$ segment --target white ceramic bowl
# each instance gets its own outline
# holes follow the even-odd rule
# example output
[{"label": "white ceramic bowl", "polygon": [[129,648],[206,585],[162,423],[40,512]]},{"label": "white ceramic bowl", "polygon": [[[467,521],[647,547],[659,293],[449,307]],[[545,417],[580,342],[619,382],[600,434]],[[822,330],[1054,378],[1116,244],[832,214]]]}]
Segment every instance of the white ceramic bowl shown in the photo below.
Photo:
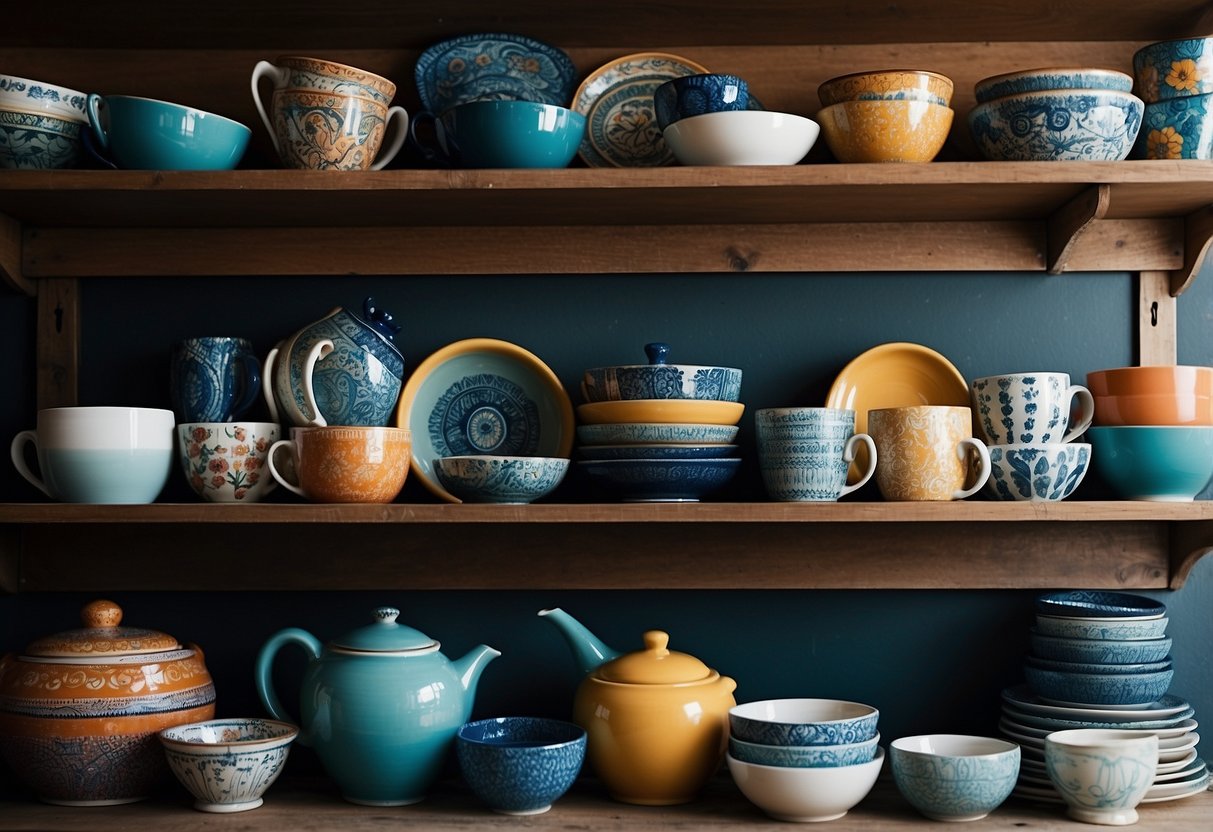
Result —
[{"label": "white ceramic bowl", "polygon": [[734,110],[710,113],[684,118],[668,126],[662,134],[667,145],[683,165],[704,166],[794,165],[806,156],[816,141],[820,131],[819,125],[809,118],[793,114],[756,110]]},{"label": "white ceramic bowl", "polygon": [[196,798],[194,808],[205,812],[228,813],[250,810],[262,805],[264,793],[277,778],[285,764],[291,744],[298,734],[298,728],[288,723],[273,720],[250,718],[229,718],[182,725],[162,730],[159,735],[170,767],[176,777]]},{"label": "white ceramic bowl", "polygon": [[885,757],[884,750],[879,748],[871,762],[842,767],[818,768],[775,767],[742,762],[726,754],[727,765],[738,787],[747,798],[770,816],[779,820],[801,822],[820,822],[840,818],[867,796],[879,776]]}]

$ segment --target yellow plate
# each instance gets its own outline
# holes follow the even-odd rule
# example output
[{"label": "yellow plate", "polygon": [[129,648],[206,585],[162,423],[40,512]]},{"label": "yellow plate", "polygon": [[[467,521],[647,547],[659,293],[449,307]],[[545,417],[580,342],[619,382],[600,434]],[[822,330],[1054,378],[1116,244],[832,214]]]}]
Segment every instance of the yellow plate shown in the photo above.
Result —
[{"label": "yellow plate", "polygon": [[[929,405],[971,406],[967,381],[957,368],[941,354],[925,346],[907,342],[894,342],[877,346],[857,356],[837,376],[827,396],[826,407],[855,410],[855,433],[867,433],[868,410],[903,406]],[[856,482],[867,465],[867,451],[861,444],[848,476],[848,482]]]},{"label": "yellow plate", "polygon": [[580,421],[587,424],[648,423],[668,424],[681,423],[712,425],[736,425],[744,412],[744,404],[714,400],[670,399],[641,399],[589,403],[578,406],[577,411]]}]

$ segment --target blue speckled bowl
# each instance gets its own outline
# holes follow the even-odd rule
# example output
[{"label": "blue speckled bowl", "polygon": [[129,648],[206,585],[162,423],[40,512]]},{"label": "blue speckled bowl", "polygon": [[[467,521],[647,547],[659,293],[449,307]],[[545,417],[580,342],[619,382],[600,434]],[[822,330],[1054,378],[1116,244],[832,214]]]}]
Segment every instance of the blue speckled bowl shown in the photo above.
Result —
[{"label": "blue speckled bowl", "polygon": [[505,717],[470,722],[461,727],[456,736],[456,752],[461,772],[475,794],[496,812],[514,815],[530,815],[544,812],[571,787],[581,769],[585,754],[586,732],[575,724],[558,720],[527,717]]},{"label": "blue speckled bowl", "polygon": [[780,745],[769,745],[749,742],[733,737],[729,737],[729,752],[735,759],[753,764],[783,767],[810,768],[837,767],[864,764],[874,759],[879,741],[879,732],[869,740],[850,744],[800,746]]},{"label": "blue speckled bowl", "polygon": [[1158,618],[1166,614],[1166,605],[1158,600],[1135,594],[1103,591],[1074,590],[1041,594],[1034,602],[1036,612],[1047,615],[1078,617],[1144,619]]},{"label": "blue speckled bowl", "polygon": [[730,732],[732,736],[747,742],[769,745],[801,746],[850,744],[867,741],[876,736],[879,712],[875,707],[861,703],[832,699],[797,698],[762,700],[734,706],[729,712]]},{"label": "blue speckled bowl", "polygon": [[985,158],[995,161],[1042,161],[1123,160],[1129,156],[1142,125],[1144,103],[1131,93],[1112,90],[1056,90],[1016,94],[977,104],[969,114],[969,126],[976,145]]},{"label": "blue speckled bowl", "polygon": [[1137,619],[1102,617],[1097,618],[1087,617],[1043,615],[1038,613],[1036,617],[1036,630],[1043,635],[1084,639],[1102,639],[1122,641],[1163,638],[1169,619],[1165,616],[1147,619]]},{"label": "blue speckled bowl", "polygon": [[722,487],[733,478],[740,466],[741,458],[718,458],[720,459],[584,460],[576,463],[592,480],[605,489],[630,502],[665,502],[696,501]]},{"label": "blue speckled bowl", "polygon": [[1098,674],[1086,673],[1071,673],[1040,668],[1025,663],[1024,674],[1029,685],[1043,700],[1085,706],[1134,706],[1147,705],[1156,701],[1167,692],[1173,676],[1171,669],[1139,674],[1121,673]]},{"label": "blue speckled bowl", "polygon": [[1137,50],[1132,60],[1137,92],[1147,103],[1213,93],[1213,37],[1198,37],[1156,42]]},{"label": "blue speckled bowl", "polygon": [[1033,630],[1030,640],[1032,654],[1042,658],[1064,661],[1106,664],[1128,664],[1159,661],[1169,655],[1172,644],[1171,638],[1161,638],[1137,640],[1114,640],[1070,638],[1047,636]]},{"label": "blue speckled bowl", "polygon": [[977,102],[982,103],[1001,97],[1027,92],[1076,89],[1114,90],[1128,93],[1132,90],[1133,78],[1124,72],[1098,68],[1072,67],[1049,67],[1023,70],[991,76],[976,82],[974,90]]},{"label": "blue speckled bowl", "polygon": [[1143,124],[1133,152],[1134,158],[1157,159],[1197,159],[1208,160],[1213,157],[1213,93],[1170,99],[1145,105]]},{"label": "blue speckled bowl", "polygon": [[942,821],[967,821],[981,819],[1002,804],[1014,788],[1019,774],[1021,752],[1018,744],[993,738],[958,735],[922,735],[896,739],[890,746],[890,759],[894,780],[903,797],[925,816]]},{"label": "blue speckled bowl", "polygon": [[562,482],[569,467],[569,460],[564,458],[513,456],[471,455],[444,457],[434,460],[435,471],[442,487],[465,503],[489,503],[526,504],[546,496]]},{"label": "blue speckled bowl", "polygon": [[990,445],[991,474],[984,487],[985,494],[1001,500],[1030,501],[1058,501],[1069,497],[1083,480],[1089,468],[1091,447],[1088,443],[1056,443],[1003,445]]}]

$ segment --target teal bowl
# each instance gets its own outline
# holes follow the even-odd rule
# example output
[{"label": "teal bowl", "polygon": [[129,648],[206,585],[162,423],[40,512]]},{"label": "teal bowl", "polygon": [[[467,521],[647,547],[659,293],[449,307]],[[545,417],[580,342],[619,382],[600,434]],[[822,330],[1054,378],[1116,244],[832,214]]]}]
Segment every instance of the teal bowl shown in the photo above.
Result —
[{"label": "teal bowl", "polygon": [[102,96],[89,94],[86,106],[92,137],[102,155],[118,168],[134,170],[227,170],[235,168],[243,156],[251,135],[250,129],[239,122],[190,107],[147,98],[120,95]]},{"label": "teal bowl", "polygon": [[1182,502],[1192,501],[1213,477],[1213,426],[1106,426],[1089,428],[1087,434],[1093,446],[1093,458],[1095,467],[1123,498],[1131,500]]},{"label": "teal bowl", "polygon": [[586,122],[585,116],[564,107],[532,101],[475,101],[452,107],[437,117],[437,138],[444,155],[456,166],[469,168],[566,168],[575,155],[584,135]]}]

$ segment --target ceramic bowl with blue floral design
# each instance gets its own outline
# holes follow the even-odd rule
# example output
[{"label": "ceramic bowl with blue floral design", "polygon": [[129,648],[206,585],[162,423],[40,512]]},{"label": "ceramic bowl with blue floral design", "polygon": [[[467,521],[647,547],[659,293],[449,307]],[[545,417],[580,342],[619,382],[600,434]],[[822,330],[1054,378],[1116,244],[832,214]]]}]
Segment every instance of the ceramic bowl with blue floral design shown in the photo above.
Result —
[{"label": "ceramic bowl with blue floral design", "polygon": [[194,808],[205,812],[228,813],[250,810],[262,805],[264,794],[279,776],[286,762],[291,744],[298,735],[298,728],[288,723],[273,720],[250,718],[228,718],[164,728],[159,734],[171,771],[195,798]]},{"label": "ceramic bowl with blue floral design", "polygon": [[0,74],[0,107],[28,113],[44,114],[85,124],[88,120],[85,107],[87,97],[85,93],[42,81],[4,74]]},{"label": "ceramic bowl with blue floral design", "polygon": [[1213,37],[1196,37],[1157,42],[1138,49],[1132,60],[1137,92],[1148,104],[1183,97],[1213,93]]},{"label": "ceramic bowl with blue floral design", "polygon": [[548,495],[562,482],[569,467],[569,458],[512,456],[468,455],[443,457],[434,460],[435,471],[442,486],[451,494],[466,503],[488,503],[527,504]]},{"label": "ceramic bowl with blue floral design", "polygon": [[1033,631],[1030,636],[1031,654],[1045,659],[1102,664],[1129,664],[1160,661],[1169,655],[1173,640],[1167,637],[1133,640],[1068,638],[1049,636]]},{"label": "ceramic bowl with blue floral design", "polygon": [[1163,669],[1139,673],[1123,673],[1109,672],[1091,673],[1060,671],[1037,666],[1029,662],[1023,668],[1027,684],[1046,702],[1071,704],[1082,706],[1106,706],[1111,707],[1144,706],[1156,701],[1166,693],[1171,683],[1174,670],[1169,665]]},{"label": "ceramic bowl with blue floral design", "polygon": [[1132,76],[1116,70],[1080,67],[1047,67],[1015,71],[985,78],[976,82],[974,90],[977,102],[982,103],[1006,96],[1029,92],[1080,89],[1111,90],[1131,92],[1133,83]]},{"label": "ceramic bowl with blue floral design", "polygon": [[729,754],[740,761],[762,765],[803,768],[819,768],[848,766],[870,762],[875,756],[880,737],[878,733],[871,738],[860,742],[846,744],[801,746],[783,745],[769,745],[744,741],[734,737],[729,737]]},{"label": "ceramic bowl with blue floral design", "polygon": [[1058,501],[1069,497],[1083,480],[1090,466],[1091,446],[1086,443],[1042,443],[1027,444],[989,445],[991,473],[984,490],[990,496],[1000,500],[1031,501]]},{"label": "ceramic bowl with blue floral design", "polygon": [[739,427],[732,425],[685,423],[621,423],[584,424],[576,426],[576,437],[583,446],[591,446],[641,444],[646,445],[726,445],[734,442],[739,432]]},{"label": "ceramic bowl with blue floral design", "polygon": [[861,703],[843,700],[814,698],[760,700],[735,706],[729,712],[730,732],[732,736],[747,742],[769,745],[800,746],[853,744],[867,741],[877,736],[878,708]]},{"label": "ceramic bowl with blue floral design", "polygon": [[495,812],[512,815],[530,815],[543,813],[571,787],[580,771],[584,760],[587,735],[583,729],[572,723],[552,719],[525,717],[508,717],[479,720],[463,725],[456,734],[456,753],[461,772],[475,794]]},{"label": "ceramic bowl with blue floral design", "polygon": [[561,49],[527,36],[507,33],[474,33],[459,36],[430,45],[418,56],[414,73],[418,93],[425,110],[436,115],[460,104],[476,101],[503,100],[530,101],[568,107],[578,72],[571,58]]},{"label": "ceramic bowl with blue floral design", "polygon": [[1208,160],[1213,158],[1213,92],[1150,103],[1145,108],[1142,128],[1134,149],[1134,155],[1139,158],[1152,159],[1197,159]]},{"label": "ceramic bowl with blue floral design", "polygon": [[934,734],[898,738],[890,746],[890,760],[895,783],[902,796],[927,818],[945,821],[970,821],[982,818],[999,807],[1011,793],[1018,779],[1022,751],[1016,743],[994,738],[960,735]]},{"label": "ceramic bowl with blue floral design", "polygon": [[1098,617],[1051,615],[1036,613],[1036,631],[1044,635],[1066,638],[1124,640],[1155,639],[1163,637],[1169,621],[1167,616],[1148,618]]},{"label": "ceramic bowl with blue floral design", "polygon": [[581,388],[585,400],[591,403],[609,401],[646,399],[693,399],[735,402],[739,401],[742,375],[741,369],[716,366],[673,364],[667,363],[671,346],[660,342],[645,344],[645,353],[649,360],[648,364],[606,366],[585,370]]},{"label": "ceramic bowl with blue floral design", "polygon": [[663,131],[672,124],[684,118],[716,112],[746,110],[749,105],[749,91],[747,82],[738,76],[718,73],[699,73],[674,78],[659,85],[654,92],[655,114],[659,128]]},{"label": "ceramic bowl with blue floral design", "polygon": [[1127,159],[1142,126],[1144,102],[1131,93],[1114,90],[1053,90],[1020,93],[977,104],[969,114],[969,125],[972,136],[983,157],[993,161],[1073,161],[1094,160],[1113,161]]},{"label": "ceramic bowl with blue floral design", "polygon": [[0,169],[49,169],[70,168],[77,164],[81,156],[82,142],[81,133],[85,126],[79,121],[48,113],[32,113],[11,109],[0,100]]}]

